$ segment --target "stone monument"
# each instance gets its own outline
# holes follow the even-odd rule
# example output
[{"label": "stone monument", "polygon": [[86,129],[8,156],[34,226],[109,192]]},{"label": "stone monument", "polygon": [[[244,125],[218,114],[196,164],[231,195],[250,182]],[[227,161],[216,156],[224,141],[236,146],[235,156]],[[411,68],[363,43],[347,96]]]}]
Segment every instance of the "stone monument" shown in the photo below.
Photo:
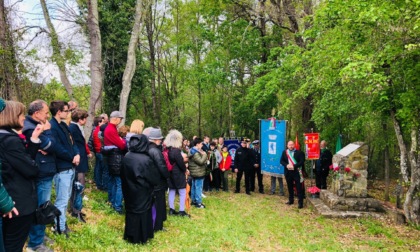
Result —
[{"label": "stone monument", "polygon": [[368,196],[367,183],[368,169],[368,146],[362,142],[355,142],[346,146],[333,156],[333,164],[330,168],[330,172],[331,182],[327,190],[321,190],[320,196],[320,200],[313,202],[316,207],[322,209],[322,211],[327,212],[332,216],[361,216],[365,212],[383,212],[384,210],[380,202]]}]

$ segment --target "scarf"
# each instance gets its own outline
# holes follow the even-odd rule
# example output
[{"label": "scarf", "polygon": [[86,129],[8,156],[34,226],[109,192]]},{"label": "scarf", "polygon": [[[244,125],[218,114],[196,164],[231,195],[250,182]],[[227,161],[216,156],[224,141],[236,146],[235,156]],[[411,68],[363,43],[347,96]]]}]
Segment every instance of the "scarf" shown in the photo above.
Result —
[{"label": "scarf", "polygon": [[[290,151],[288,148],[286,152],[286,153],[289,163],[290,164],[295,165],[297,163],[294,157],[294,152],[296,151]],[[300,178],[300,182],[302,183],[304,181],[302,169],[301,167],[298,167],[298,170]]]}]

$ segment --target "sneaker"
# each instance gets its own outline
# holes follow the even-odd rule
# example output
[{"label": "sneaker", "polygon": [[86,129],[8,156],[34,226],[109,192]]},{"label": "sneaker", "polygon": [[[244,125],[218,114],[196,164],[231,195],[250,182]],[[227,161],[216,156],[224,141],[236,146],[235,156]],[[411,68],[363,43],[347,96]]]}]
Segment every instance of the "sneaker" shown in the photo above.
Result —
[{"label": "sneaker", "polygon": [[206,198],[207,197],[203,194],[201,194],[202,198]]},{"label": "sneaker", "polygon": [[42,252],[51,252],[55,251],[53,250],[52,249],[48,247],[43,244],[42,244],[40,245],[39,245],[33,248],[28,247],[26,248],[26,252],[35,252],[33,251]]},{"label": "sneaker", "polygon": [[198,204],[197,203],[196,208],[199,208],[202,209],[206,207],[202,204]]}]

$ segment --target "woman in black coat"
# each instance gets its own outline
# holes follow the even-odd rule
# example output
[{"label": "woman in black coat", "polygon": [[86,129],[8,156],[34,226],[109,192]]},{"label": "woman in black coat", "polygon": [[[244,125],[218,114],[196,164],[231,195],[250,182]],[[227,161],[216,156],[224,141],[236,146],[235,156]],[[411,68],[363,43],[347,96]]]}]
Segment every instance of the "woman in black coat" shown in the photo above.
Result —
[{"label": "woman in black coat", "polygon": [[[186,175],[188,175],[188,171],[183,158],[181,151],[183,138],[181,133],[176,130],[171,130],[165,138],[164,145],[170,149],[168,154],[170,163],[173,164],[172,171],[170,172],[170,176],[168,180],[169,193],[168,198],[170,208],[169,213],[171,215],[189,216],[185,211],[186,187]],[[174,204],[176,191],[178,191],[180,198],[179,209],[179,213],[175,211]]]},{"label": "woman in black coat", "polygon": [[83,127],[87,121],[88,114],[86,110],[76,109],[78,110],[73,111],[71,117],[72,120],[69,126],[69,129],[76,145],[79,150],[80,156],[80,163],[76,167],[76,173],[72,190],[72,194],[70,199],[70,203],[71,215],[76,218],[81,222],[85,223],[85,221],[82,213],[84,192],[86,180],[86,174],[88,171],[88,157],[93,156],[87,152],[89,148],[86,148],[86,142],[83,131]]},{"label": "woman in black coat", "polygon": [[148,153],[148,138],[143,134],[131,136],[129,144],[129,151],[125,156],[123,160],[123,166],[121,170],[121,176],[122,188],[126,211],[124,239],[132,243],[145,243],[150,239],[154,237],[152,214],[152,203],[154,186],[158,185],[160,176],[156,168]]},{"label": "woman in black coat", "polygon": [[19,214],[11,217],[3,217],[3,237],[4,247],[6,251],[22,251],[31,226],[35,219],[35,211],[37,207],[37,200],[36,181],[38,173],[38,168],[34,160],[36,154],[40,143],[39,136],[43,130],[43,126],[38,124],[33,132],[32,137],[26,141],[27,148],[25,148],[25,144],[19,136],[17,131],[22,130],[25,117],[25,107],[21,102],[7,101],[6,107],[0,114],[0,157],[2,161],[2,180],[5,188],[11,197]]}]

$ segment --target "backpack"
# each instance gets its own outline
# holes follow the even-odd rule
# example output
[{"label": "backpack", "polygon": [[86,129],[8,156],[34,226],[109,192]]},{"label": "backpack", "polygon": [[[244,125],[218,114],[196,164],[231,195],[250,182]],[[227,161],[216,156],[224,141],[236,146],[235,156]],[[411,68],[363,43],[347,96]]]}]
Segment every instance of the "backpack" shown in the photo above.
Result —
[{"label": "backpack", "polygon": [[169,159],[169,148],[165,147],[164,148],[162,152],[163,156],[165,160],[166,165],[169,172],[171,172],[173,168],[173,163],[172,165]]}]

